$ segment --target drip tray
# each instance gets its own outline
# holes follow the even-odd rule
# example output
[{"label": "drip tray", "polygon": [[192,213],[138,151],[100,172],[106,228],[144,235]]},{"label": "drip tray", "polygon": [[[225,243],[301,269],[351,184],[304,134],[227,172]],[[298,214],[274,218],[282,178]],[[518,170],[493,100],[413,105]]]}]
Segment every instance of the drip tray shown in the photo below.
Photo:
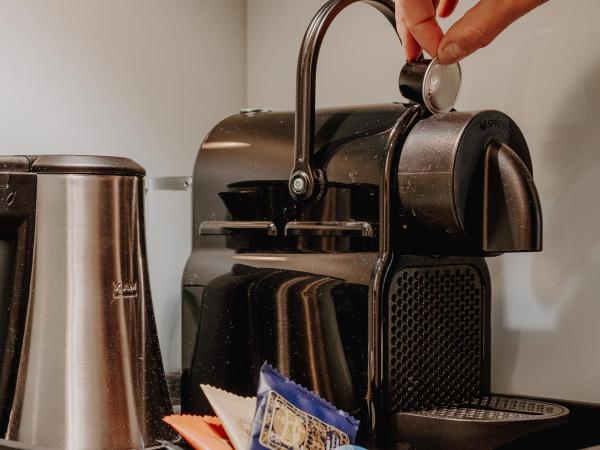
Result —
[{"label": "drip tray", "polygon": [[444,407],[417,413],[407,413],[443,419],[474,421],[482,422],[499,421],[519,421],[544,420],[566,416],[570,411],[566,408],[556,404],[533,400],[512,397],[490,396],[467,402],[454,406]]},{"label": "drip tray", "polygon": [[488,396],[459,404],[422,411],[400,413],[394,416],[392,427],[396,437],[396,442],[410,445],[410,448],[418,450],[441,449],[449,450],[492,449],[530,434],[566,423],[568,419],[569,410],[561,405],[542,401],[503,396]]}]

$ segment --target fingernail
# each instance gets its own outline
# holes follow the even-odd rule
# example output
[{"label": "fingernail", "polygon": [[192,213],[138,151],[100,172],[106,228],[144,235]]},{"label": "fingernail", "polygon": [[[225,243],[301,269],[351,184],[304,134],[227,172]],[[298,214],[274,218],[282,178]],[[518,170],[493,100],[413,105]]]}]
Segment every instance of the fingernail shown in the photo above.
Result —
[{"label": "fingernail", "polygon": [[413,53],[414,54],[408,54],[406,57],[406,62],[411,62],[418,61],[423,58],[423,53],[422,51],[417,54]]},{"label": "fingernail", "polygon": [[460,45],[454,42],[452,42],[441,48],[438,52],[438,58],[441,64],[449,64],[454,63],[462,59],[468,55],[468,52],[463,49]]}]

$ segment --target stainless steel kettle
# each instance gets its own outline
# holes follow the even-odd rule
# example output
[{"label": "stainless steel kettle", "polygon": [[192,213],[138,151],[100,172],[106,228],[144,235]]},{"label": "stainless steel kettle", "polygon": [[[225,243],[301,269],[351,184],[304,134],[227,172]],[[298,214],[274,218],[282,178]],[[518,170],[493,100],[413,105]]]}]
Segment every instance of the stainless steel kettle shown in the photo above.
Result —
[{"label": "stainless steel kettle", "polygon": [[161,420],[171,409],[158,342],[149,287],[144,236],[143,189],[144,169],[131,160],[122,158],[79,156],[20,156],[0,158],[0,290],[2,306],[0,318],[3,322],[0,352],[2,367],[0,378],[1,424],[8,439],[46,448],[75,449],[127,449],[154,446],[158,438],[167,440],[173,436]]}]

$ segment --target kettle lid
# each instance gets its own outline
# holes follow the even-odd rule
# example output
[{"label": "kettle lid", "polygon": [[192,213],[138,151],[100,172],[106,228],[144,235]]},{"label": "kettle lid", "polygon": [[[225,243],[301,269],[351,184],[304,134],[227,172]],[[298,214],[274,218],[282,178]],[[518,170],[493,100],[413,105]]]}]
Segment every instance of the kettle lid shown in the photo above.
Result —
[{"label": "kettle lid", "polygon": [[28,155],[26,156],[4,156],[0,157],[0,170],[14,172],[28,172],[54,174],[77,174],[143,176],[145,175],[145,169],[134,161],[128,158],[107,156],[77,155]]}]

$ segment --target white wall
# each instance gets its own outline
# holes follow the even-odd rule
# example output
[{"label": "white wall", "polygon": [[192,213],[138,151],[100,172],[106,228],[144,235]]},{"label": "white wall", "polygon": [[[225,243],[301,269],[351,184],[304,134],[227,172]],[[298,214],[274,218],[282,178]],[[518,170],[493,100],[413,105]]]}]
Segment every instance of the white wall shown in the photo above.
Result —
[{"label": "white wall", "polygon": [[[330,29],[324,42],[319,57],[317,84],[317,106],[323,106],[386,102],[398,99],[397,78],[404,61],[400,46],[392,28],[382,15],[372,7],[358,3],[342,12]],[[275,110],[288,110],[293,108],[295,96],[296,63],[302,37],[311,18],[324,2],[323,0],[247,0],[248,8],[247,58],[248,62],[247,94],[248,106],[263,106]]]},{"label": "white wall", "polygon": [[[540,255],[519,254],[489,260],[494,283],[493,310],[493,388],[498,391],[600,402],[600,241],[596,237],[600,224],[600,140],[597,130],[600,126],[600,58],[598,51],[600,4],[595,0],[578,0],[576,9],[571,2],[550,2],[513,26],[486,50],[467,59],[463,64],[464,84],[458,109],[499,109],[511,115],[523,129],[532,150],[536,180],[542,199],[545,223],[545,249]],[[340,15],[323,45],[319,65],[317,99],[319,105],[344,105],[398,100],[397,76],[404,59],[392,31],[380,14],[368,6],[356,4]],[[248,0],[248,75],[247,96],[249,106],[264,106],[276,109],[291,109],[294,103],[296,58],[304,29],[324,0]],[[474,0],[463,0],[459,8],[460,14],[474,4]]]},{"label": "white wall", "polygon": [[[245,101],[245,0],[126,0],[81,1],[73,0],[0,0],[0,154],[72,153],[118,155],[132,158],[147,168],[148,176],[191,175],[196,152],[205,135],[222,117],[238,111]],[[180,281],[184,263],[190,251],[191,217],[189,193],[150,191],[147,197],[148,239],[151,279],[160,338],[167,370],[178,370],[180,357],[178,324],[180,299]]]}]

